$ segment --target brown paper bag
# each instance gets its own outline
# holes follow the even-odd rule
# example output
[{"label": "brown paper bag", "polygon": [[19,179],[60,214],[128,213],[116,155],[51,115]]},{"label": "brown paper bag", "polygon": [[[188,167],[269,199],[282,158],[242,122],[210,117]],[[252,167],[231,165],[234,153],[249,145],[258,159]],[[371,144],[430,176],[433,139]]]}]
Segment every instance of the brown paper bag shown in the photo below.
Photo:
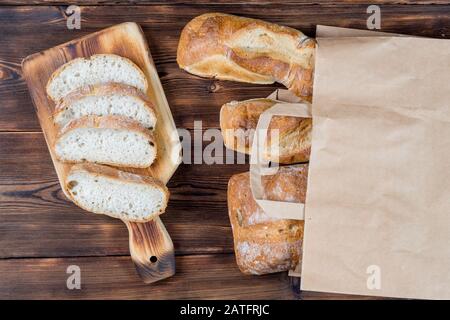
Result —
[{"label": "brown paper bag", "polygon": [[347,32],[344,38],[318,38],[314,90],[312,147],[305,215],[305,231],[302,273],[302,289],[306,290],[382,296],[414,298],[450,298],[450,41],[407,37],[350,37]]}]

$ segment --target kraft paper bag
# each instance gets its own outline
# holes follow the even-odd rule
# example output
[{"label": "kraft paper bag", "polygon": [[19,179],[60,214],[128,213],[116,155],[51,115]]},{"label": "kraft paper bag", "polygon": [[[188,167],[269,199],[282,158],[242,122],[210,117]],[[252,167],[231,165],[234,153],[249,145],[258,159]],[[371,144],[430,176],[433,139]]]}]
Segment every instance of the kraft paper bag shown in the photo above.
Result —
[{"label": "kraft paper bag", "polygon": [[312,143],[307,196],[305,208],[305,233],[303,251],[302,290],[395,297],[435,299],[450,299],[450,40],[404,37],[352,36],[345,32],[344,37],[339,37],[339,32],[333,31],[334,38],[319,38],[327,32],[322,28],[318,41],[312,111],[313,121]]}]

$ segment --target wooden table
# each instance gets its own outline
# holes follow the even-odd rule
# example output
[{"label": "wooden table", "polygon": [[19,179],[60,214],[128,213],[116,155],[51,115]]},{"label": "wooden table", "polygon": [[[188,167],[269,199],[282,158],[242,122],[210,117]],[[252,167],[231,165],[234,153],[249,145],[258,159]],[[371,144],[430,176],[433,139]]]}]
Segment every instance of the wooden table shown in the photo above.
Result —
[{"label": "wooden table", "polygon": [[[316,23],[343,27],[366,28],[367,6],[375,3],[381,5],[382,31],[440,38],[450,38],[450,0],[353,1],[349,0],[282,1],[278,2],[249,0],[244,2],[221,0],[213,4],[206,0],[187,5],[180,1],[159,2],[135,0],[133,6],[122,0],[77,1],[81,8],[81,30],[67,30],[65,4],[52,0],[5,0],[0,7],[0,299],[25,298],[176,299],[181,298],[222,299],[328,299],[365,298],[360,297],[299,291],[299,283],[283,273],[258,277],[242,275],[235,265],[231,231],[227,214],[226,193],[228,179],[233,174],[249,170],[247,165],[181,165],[169,185],[171,197],[168,209],[162,218],[174,242],[177,255],[177,274],[171,278],[152,285],[144,285],[137,276],[129,256],[127,231],[122,222],[110,218],[86,213],[68,201],[62,193],[21,72],[21,60],[28,55],[120,22],[135,21],[141,25],[151,45],[151,51],[177,125],[193,131],[194,120],[203,120],[203,129],[219,127],[219,108],[227,101],[268,96],[277,86],[262,86],[202,79],[190,75],[178,69],[175,59],[178,39],[181,29],[191,18],[205,12],[218,11],[258,18],[297,28],[314,37]],[[81,267],[81,290],[66,289],[67,269],[71,264]]]}]

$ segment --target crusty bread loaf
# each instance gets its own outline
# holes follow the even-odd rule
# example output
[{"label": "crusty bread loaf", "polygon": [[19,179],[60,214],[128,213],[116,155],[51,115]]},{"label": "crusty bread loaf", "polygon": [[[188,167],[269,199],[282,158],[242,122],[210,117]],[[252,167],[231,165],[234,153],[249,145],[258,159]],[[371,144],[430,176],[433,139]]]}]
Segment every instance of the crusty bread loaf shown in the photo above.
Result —
[{"label": "crusty bread loaf", "polygon": [[63,127],[58,135],[55,144],[55,153],[59,161],[70,162],[81,162],[86,161],[125,167],[137,167],[142,168],[149,167],[153,162],[156,156],[157,148],[152,133],[143,127],[137,122],[121,116],[108,115],[110,116],[86,116],[73,120]]},{"label": "crusty bread loaf", "polygon": [[[308,118],[281,116],[273,116],[268,128],[267,141],[267,147],[264,153],[264,157],[268,160],[284,164],[288,164],[308,161],[311,147],[311,140],[312,120]],[[250,154],[254,135],[258,120],[261,114],[279,101],[263,98],[240,101],[233,101],[222,106],[220,113],[220,126],[224,141],[226,147],[243,153]],[[278,130],[278,141],[271,141],[271,130]]]},{"label": "crusty bread loaf", "polygon": [[145,222],[164,212],[166,208],[169,196],[169,192],[165,185],[155,178],[125,172],[106,166],[86,163],[73,166],[64,181],[65,188],[72,201],[80,207],[88,211],[101,214],[105,214],[120,219],[137,222]]},{"label": "crusty bread loaf", "polygon": [[312,93],[315,41],[297,30],[259,20],[218,13],[208,13],[195,18],[188,23],[183,30],[180,37],[177,54],[177,62],[181,68],[193,74],[205,77],[212,77],[220,79],[263,84],[278,82],[284,85],[298,96],[310,101]]},{"label": "crusty bread loaf", "polygon": [[92,115],[102,116],[109,115],[119,115],[127,117],[138,122],[147,129],[154,129],[156,122],[156,116],[152,105],[146,96],[142,91],[128,85],[117,83],[109,83],[105,84],[88,85],[71,92],[60,101],[55,108],[54,121],[58,126],[62,127],[72,120],[77,119],[83,116]]},{"label": "crusty bread loaf", "polygon": [[58,68],[51,76],[47,84],[46,90],[48,95],[53,101],[57,102],[62,98],[72,91],[85,86],[113,82],[122,83],[134,87],[146,93],[148,87],[148,83],[144,74],[137,65],[127,58],[112,54],[98,54],[87,58],[79,58],[72,60]]},{"label": "crusty bread loaf", "polygon": [[[243,173],[232,176],[228,185],[228,203],[229,215],[233,233],[235,251],[237,264],[243,273],[258,275],[284,271],[293,269],[300,263],[304,222],[297,220],[282,220],[271,218],[258,206],[253,197],[250,188],[249,173]],[[263,177],[263,185],[265,190],[264,199],[292,202],[304,202],[306,195],[308,164],[281,167],[275,175]]]}]

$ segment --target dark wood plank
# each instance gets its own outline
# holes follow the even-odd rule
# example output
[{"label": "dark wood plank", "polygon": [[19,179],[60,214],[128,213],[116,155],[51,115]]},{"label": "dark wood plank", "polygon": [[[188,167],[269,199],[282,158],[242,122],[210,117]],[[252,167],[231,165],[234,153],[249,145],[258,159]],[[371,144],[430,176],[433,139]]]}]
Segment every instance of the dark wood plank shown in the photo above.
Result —
[{"label": "dark wood plank", "polygon": [[[263,276],[247,276],[242,274],[236,266],[233,255],[227,254],[220,255],[206,255],[184,256],[176,257],[177,273],[172,277],[150,285],[145,285],[139,278],[129,257],[60,258],[42,259],[16,259],[0,260],[0,299],[11,299],[19,297],[23,299],[174,299],[298,299],[298,294],[291,285],[286,273],[282,273]],[[68,290],[65,285],[69,275],[65,272],[70,265],[79,266],[81,271],[81,290]]]},{"label": "dark wood plank", "polygon": [[[218,128],[218,112],[221,105],[228,101],[267,96],[276,86],[262,86],[204,79],[192,76],[179,69],[175,61],[178,38],[182,28],[190,19],[202,13],[213,11],[220,11],[263,19],[297,28],[310,35],[314,35],[315,24],[325,24],[344,27],[366,28],[366,5],[327,5],[259,4],[250,5],[242,3],[230,6],[217,4],[193,4],[138,6],[110,6],[106,13],[104,8],[95,6],[82,7],[82,30],[67,30],[64,7],[55,7],[41,6],[0,7],[0,23],[2,27],[2,37],[0,37],[0,95],[3,99],[0,103],[0,131],[40,131],[21,73],[20,62],[26,56],[120,22],[135,21],[141,25],[150,44],[151,50],[177,125],[178,127],[192,128],[194,120],[203,120],[204,127]],[[449,38],[450,12],[448,5],[389,5],[382,8],[382,31],[441,38]]]},{"label": "dark wood plank", "polygon": [[[212,1],[206,0],[195,0],[195,3],[200,4],[213,4],[211,3],[226,5],[246,4],[251,5],[282,4],[282,5],[291,4],[299,5],[312,4],[333,4],[337,5],[342,4],[382,4],[387,5],[392,4],[408,4],[412,5],[433,4],[446,4],[450,3],[450,0],[334,0],[274,0],[270,1],[264,0],[247,0],[243,1],[235,0],[216,0]],[[79,5],[130,5],[130,2],[136,5],[183,4],[187,1],[179,0],[169,0],[165,1],[161,0],[158,1],[152,0],[79,0],[75,2]],[[67,5],[67,2],[59,0],[3,0],[2,4],[9,5]]]},{"label": "dark wood plank", "polygon": [[[0,210],[0,258],[15,257],[45,257],[107,255],[128,254],[128,236],[125,227],[120,221],[103,216],[86,213],[66,199],[61,190],[42,133],[0,133]],[[228,179],[232,174],[247,171],[248,165],[182,165],[170,182],[171,197],[167,211],[161,217],[175,243],[175,250],[177,254],[200,253],[213,253],[232,252],[232,236],[227,213],[226,194]]]},{"label": "dark wood plank", "polygon": [[[22,213],[2,215],[0,227],[0,258],[21,257],[42,257],[93,256],[118,255],[129,254],[128,243],[128,235],[125,225],[119,221],[100,216],[96,216],[84,213],[75,208],[73,212],[47,213],[37,215]],[[174,243],[176,254],[214,253],[233,252],[231,229],[225,222],[215,224],[199,220],[195,222],[185,223],[176,221],[177,217],[196,216],[189,211],[197,211],[197,216],[206,216],[207,221],[213,219],[211,214],[188,208],[185,212],[175,213],[171,209],[162,219]],[[215,215],[227,214],[225,212],[216,212]]]}]

